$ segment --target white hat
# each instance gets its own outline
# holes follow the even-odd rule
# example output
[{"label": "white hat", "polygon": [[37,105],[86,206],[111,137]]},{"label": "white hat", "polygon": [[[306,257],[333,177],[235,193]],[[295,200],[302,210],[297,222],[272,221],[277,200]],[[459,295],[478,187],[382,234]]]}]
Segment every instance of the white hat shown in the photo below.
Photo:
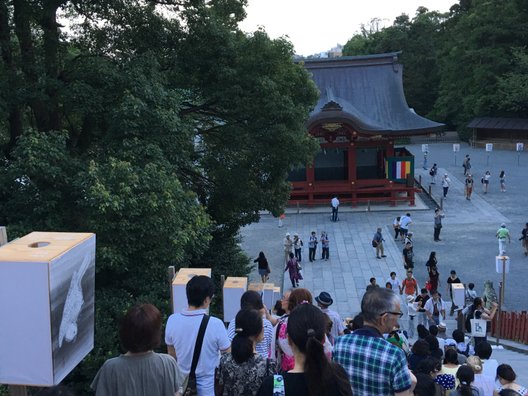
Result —
[{"label": "white hat", "polygon": [[290,233],[286,233],[285,236],[288,237],[290,236]]},{"label": "white hat", "polygon": [[407,295],[406,299],[408,303],[412,303],[414,300],[414,296],[410,295]]},{"label": "white hat", "polygon": [[445,329],[443,330],[447,329],[446,323],[442,322],[440,322],[438,326],[439,329]]}]

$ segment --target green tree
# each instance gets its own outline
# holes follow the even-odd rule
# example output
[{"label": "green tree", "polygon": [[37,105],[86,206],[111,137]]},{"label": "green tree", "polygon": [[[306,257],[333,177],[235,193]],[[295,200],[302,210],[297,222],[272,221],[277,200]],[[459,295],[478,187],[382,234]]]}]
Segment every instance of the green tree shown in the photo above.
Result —
[{"label": "green tree", "polygon": [[499,79],[499,95],[501,99],[500,108],[509,112],[515,116],[525,117],[528,112],[528,52],[524,47],[523,49],[519,49],[514,52],[514,63],[513,70]]},{"label": "green tree", "polygon": [[246,35],[239,31],[236,24],[244,17],[244,1],[231,0],[133,1],[40,1],[14,0],[0,2],[0,76],[0,138],[4,155],[0,177],[0,222],[7,225],[11,239],[35,229],[58,231],[91,231],[97,233],[96,296],[96,349],[68,379],[81,394],[103,361],[119,352],[115,324],[129,305],[137,301],[150,301],[169,313],[166,266],[210,266],[217,281],[220,275],[245,275],[250,263],[237,244],[239,227],[258,219],[259,210],[281,211],[288,195],[287,171],[293,166],[309,162],[318,146],[314,139],[308,137],[303,124],[318,94],[303,66],[293,63],[293,47],[286,39],[271,40],[262,30]]}]

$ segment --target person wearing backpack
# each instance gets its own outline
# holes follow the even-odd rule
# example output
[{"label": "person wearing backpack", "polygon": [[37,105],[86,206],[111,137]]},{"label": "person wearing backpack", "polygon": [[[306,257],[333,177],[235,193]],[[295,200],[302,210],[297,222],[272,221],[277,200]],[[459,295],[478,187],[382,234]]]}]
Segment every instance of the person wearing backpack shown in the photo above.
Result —
[{"label": "person wearing backpack", "polygon": [[231,343],[228,337],[226,329],[223,323],[220,319],[206,315],[214,294],[214,285],[212,279],[206,276],[200,275],[191,278],[186,286],[186,292],[188,303],[188,308],[179,313],[172,314],[168,319],[165,334],[165,341],[169,354],[175,358],[184,374],[189,375],[189,383],[193,389],[196,382],[196,390],[200,396],[214,396],[214,390],[215,370],[219,363],[220,353],[226,353],[231,351]]}]

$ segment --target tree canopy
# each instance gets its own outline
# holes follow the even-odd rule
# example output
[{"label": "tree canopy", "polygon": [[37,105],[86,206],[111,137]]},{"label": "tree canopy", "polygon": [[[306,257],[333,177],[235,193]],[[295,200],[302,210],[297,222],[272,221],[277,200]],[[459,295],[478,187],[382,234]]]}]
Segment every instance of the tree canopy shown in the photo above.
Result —
[{"label": "tree canopy", "polygon": [[450,12],[443,14],[420,7],[412,19],[404,14],[396,18],[392,25],[381,29],[372,30],[365,28],[349,40],[344,49],[344,54],[353,55],[402,50],[401,60],[404,66],[404,85],[409,105],[419,113],[444,122],[460,131],[474,116],[510,116],[525,117],[526,113],[518,103],[526,94],[525,85],[514,85],[521,82],[526,72],[519,49],[526,45],[528,37],[528,4],[519,0],[508,0],[497,2],[482,0],[461,0],[451,7]]},{"label": "tree canopy", "polygon": [[259,211],[281,212],[290,191],[286,176],[291,168],[310,161],[319,145],[306,134],[304,123],[317,98],[317,90],[303,67],[292,62],[294,53],[291,43],[284,39],[271,40],[263,29],[246,35],[236,25],[245,17],[243,0],[88,1],[84,0],[0,0],[0,141],[2,156],[0,164],[0,223],[7,225],[10,239],[34,230],[95,232],[97,236],[96,279],[96,349],[70,378],[83,390],[105,358],[117,354],[116,322],[129,305],[137,301],[151,301],[168,314],[167,266],[212,266],[214,275],[247,275],[249,261],[237,245],[239,227],[257,220]]}]

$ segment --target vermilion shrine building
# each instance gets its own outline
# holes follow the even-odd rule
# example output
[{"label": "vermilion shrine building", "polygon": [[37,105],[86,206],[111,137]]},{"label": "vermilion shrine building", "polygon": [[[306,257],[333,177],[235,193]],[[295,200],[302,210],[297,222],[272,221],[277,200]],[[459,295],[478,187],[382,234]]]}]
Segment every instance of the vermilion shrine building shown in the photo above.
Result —
[{"label": "vermilion shrine building", "polygon": [[341,202],[357,203],[369,201],[389,201],[393,206],[398,201],[407,201],[414,206],[414,157],[403,147],[395,147],[395,141],[399,138],[418,135],[425,135],[439,131],[445,126],[420,116],[408,107],[404,94],[402,79],[402,66],[398,60],[399,52],[376,55],[322,59],[304,60],[304,66],[310,73],[320,92],[320,97],[307,122],[307,131],[319,141],[321,149],[311,165],[290,172],[289,181],[293,184],[289,204],[328,204],[333,195],[337,194]]}]

